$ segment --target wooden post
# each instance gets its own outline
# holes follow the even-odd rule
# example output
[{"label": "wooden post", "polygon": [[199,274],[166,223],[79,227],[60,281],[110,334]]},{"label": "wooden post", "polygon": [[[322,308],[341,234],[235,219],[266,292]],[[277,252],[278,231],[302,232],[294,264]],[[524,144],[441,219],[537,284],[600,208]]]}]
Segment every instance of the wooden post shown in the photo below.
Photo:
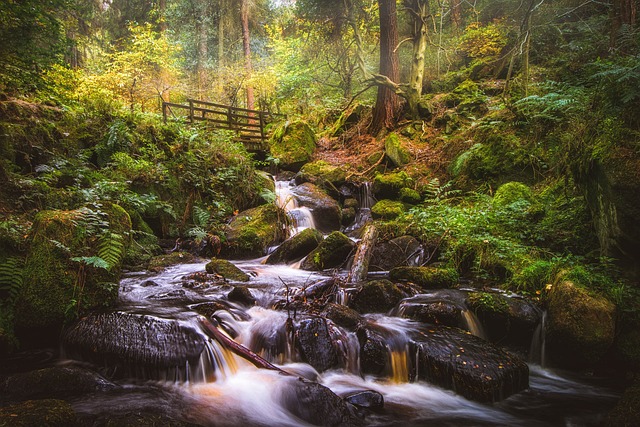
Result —
[{"label": "wooden post", "polygon": [[166,103],[163,101],[162,105],[163,121],[166,125],[167,119],[167,110],[166,112],[167,107]]},{"label": "wooden post", "polygon": [[191,123],[195,122],[194,121],[194,105],[193,100],[189,100],[189,118]]},{"label": "wooden post", "polygon": [[265,136],[264,127],[265,125],[264,114],[261,110],[259,113],[259,123],[260,127],[261,139],[262,144],[264,144],[266,139]]}]

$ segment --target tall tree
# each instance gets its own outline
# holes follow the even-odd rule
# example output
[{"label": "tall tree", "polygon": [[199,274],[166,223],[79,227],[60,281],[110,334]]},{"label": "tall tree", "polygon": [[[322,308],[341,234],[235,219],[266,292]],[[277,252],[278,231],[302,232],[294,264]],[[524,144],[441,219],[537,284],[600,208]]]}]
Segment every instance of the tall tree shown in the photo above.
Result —
[{"label": "tall tree", "polygon": [[[395,83],[399,82],[399,62],[396,50],[398,43],[398,37],[396,4],[396,0],[378,0],[380,18],[380,58],[379,73]],[[376,104],[374,108],[373,119],[368,132],[374,135],[381,131],[384,128],[391,128],[395,123],[395,118],[398,112],[400,105],[400,101],[394,90],[385,85],[379,85],[377,95]]]},{"label": "tall tree", "polygon": [[613,0],[611,10],[611,20],[610,47],[613,49],[617,47],[620,31],[623,27],[634,28],[636,21],[637,9],[636,0]]},{"label": "tall tree", "polygon": [[[250,45],[249,20],[249,0],[241,0],[241,15],[242,35],[244,58],[245,70],[247,79],[250,79],[252,72],[251,50]],[[246,86],[246,108],[250,109],[254,109],[254,93],[252,85],[248,83]]]}]

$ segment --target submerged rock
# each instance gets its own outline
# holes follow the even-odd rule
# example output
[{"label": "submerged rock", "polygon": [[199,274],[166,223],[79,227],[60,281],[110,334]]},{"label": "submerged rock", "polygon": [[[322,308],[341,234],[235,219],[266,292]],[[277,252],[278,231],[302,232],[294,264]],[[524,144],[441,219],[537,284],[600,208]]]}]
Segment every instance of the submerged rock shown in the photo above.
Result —
[{"label": "submerged rock", "polygon": [[63,332],[62,341],[65,351],[68,356],[111,368],[117,373],[128,374],[141,373],[143,377],[153,378],[158,376],[159,372],[167,369],[184,370],[187,365],[195,366],[205,346],[204,338],[197,331],[174,320],[169,320],[143,315],[118,312],[111,313],[92,314],[79,320]]},{"label": "submerged rock", "polygon": [[390,314],[430,324],[465,328],[466,326],[462,312],[467,309],[464,302],[466,295],[463,291],[444,289],[427,294],[423,294],[402,300]]},{"label": "submerged rock", "polygon": [[346,306],[329,302],[325,307],[321,314],[328,319],[332,320],[336,324],[348,329],[354,329],[362,320],[362,316],[356,311]]},{"label": "submerged rock", "polygon": [[237,302],[247,306],[252,306],[255,304],[256,300],[251,293],[249,289],[245,286],[236,286],[233,290],[228,293],[227,298],[231,301]]},{"label": "submerged rock", "polygon": [[383,395],[378,392],[371,390],[364,390],[358,392],[352,393],[344,397],[345,401],[359,408],[364,408],[372,410],[382,410],[384,407],[384,399]]},{"label": "submerged rock", "polygon": [[307,255],[319,245],[323,239],[322,233],[316,229],[307,228],[284,242],[274,250],[275,251],[268,256],[266,263],[269,264],[275,264],[290,263],[300,259]]},{"label": "submerged rock", "polygon": [[301,321],[296,330],[296,342],[299,350],[304,359],[319,372],[325,371],[331,368],[337,367],[340,363],[334,341],[331,335],[329,321],[322,318],[314,318]]}]

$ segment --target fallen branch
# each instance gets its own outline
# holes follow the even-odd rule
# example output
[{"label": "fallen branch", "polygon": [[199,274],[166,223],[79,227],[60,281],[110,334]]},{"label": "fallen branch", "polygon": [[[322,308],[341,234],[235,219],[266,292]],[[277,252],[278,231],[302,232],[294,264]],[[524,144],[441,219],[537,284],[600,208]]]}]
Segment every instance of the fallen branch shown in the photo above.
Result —
[{"label": "fallen branch", "polygon": [[203,316],[198,316],[198,320],[203,328],[206,334],[218,342],[223,346],[234,353],[248,361],[257,367],[277,371],[282,374],[290,376],[293,375],[272,364],[246,347],[236,342],[221,332],[213,323]]}]

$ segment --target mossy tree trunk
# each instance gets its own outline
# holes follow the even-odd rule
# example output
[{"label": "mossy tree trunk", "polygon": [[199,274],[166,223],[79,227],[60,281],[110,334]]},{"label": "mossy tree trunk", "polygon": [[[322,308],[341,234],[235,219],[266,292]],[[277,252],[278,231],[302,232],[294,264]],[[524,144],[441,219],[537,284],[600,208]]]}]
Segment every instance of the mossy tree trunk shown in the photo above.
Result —
[{"label": "mossy tree trunk", "polygon": [[413,52],[409,84],[406,96],[409,108],[409,112],[412,118],[418,118],[418,106],[422,93],[425,63],[425,54],[427,46],[427,20],[429,17],[429,2],[424,0],[415,0],[405,2],[409,11],[413,17],[414,29]]}]

